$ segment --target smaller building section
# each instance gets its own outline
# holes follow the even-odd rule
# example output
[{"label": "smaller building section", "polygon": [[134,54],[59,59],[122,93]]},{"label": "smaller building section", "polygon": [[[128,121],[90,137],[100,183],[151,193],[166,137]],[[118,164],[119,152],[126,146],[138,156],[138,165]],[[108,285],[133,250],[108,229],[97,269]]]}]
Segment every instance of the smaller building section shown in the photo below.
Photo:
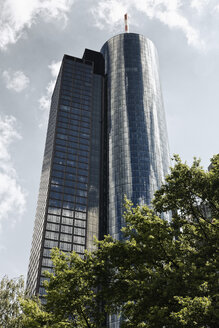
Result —
[{"label": "smaller building section", "polygon": [[50,254],[52,247],[58,247],[65,252],[75,251],[82,256],[86,248],[93,250],[93,238],[95,234],[99,238],[99,204],[101,169],[100,170],[101,152],[102,121],[104,82],[104,57],[99,53],[86,49],[82,59],[66,55],[64,56],[55,88],[52,98],[41,178],[33,238],[27,280],[27,289],[30,294],[46,294],[43,285],[44,278],[43,274],[45,270],[52,271],[52,263]]}]

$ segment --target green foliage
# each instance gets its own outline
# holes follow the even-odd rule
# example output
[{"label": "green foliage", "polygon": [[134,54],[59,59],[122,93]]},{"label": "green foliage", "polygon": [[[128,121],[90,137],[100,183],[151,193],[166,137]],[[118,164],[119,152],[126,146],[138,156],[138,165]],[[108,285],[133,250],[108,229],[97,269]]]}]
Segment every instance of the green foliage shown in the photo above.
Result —
[{"label": "green foliage", "polygon": [[20,277],[16,279],[10,279],[6,276],[4,276],[0,282],[0,327],[5,328],[20,328],[22,327],[21,322],[22,321],[21,308],[19,298],[24,296],[24,282],[22,277]]},{"label": "green foliage", "polygon": [[[98,247],[92,254],[87,252],[83,260],[74,253],[67,255],[57,249],[53,251],[54,274],[47,273],[50,282],[45,282],[47,305],[43,306],[32,301],[25,301],[24,308],[26,327],[90,327],[94,328],[105,327],[104,313],[119,313],[121,317],[121,328],[189,328],[193,327],[204,328],[218,328],[219,316],[218,267],[219,207],[219,154],[212,159],[212,167],[209,172],[205,172],[200,165],[199,161],[195,159],[191,167],[181,162],[179,157],[175,155],[175,164],[160,190],[156,192],[153,204],[153,209],[143,206],[134,207],[130,201],[126,200],[124,217],[127,225],[123,228],[124,241],[117,241],[108,236],[102,241],[96,241]],[[172,221],[160,217],[171,211],[172,215]]]},{"label": "green foliage", "polygon": [[[211,171],[205,172],[200,165],[199,161],[195,159],[191,167],[181,162],[179,157],[175,156],[175,164],[161,189],[155,193],[152,211],[145,206],[133,208],[131,202],[127,201],[125,214],[126,226],[123,230],[125,241],[114,241],[109,237],[98,243],[99,247],[94,256],[97,260],[96,274],[102,287],[101,293],[104,299],[107,312],[119,312],[123,318],[122,327],[148,327],[153,328],[199,327],[218,328],[219,316],[218,267],[219,213],[219,154],[213,158]],[[161,219],[157,214],[172,211],[172,221]]]},{"label": "green foliage", "polygon": [[23,313],[22,327],[25,328],[32,328],[49,327],[54,328],[59,327],[54,325],[53,326],[53,322],[54,318],[51,313],[46,312],[41,304],[39,299],[35,298],[36,299],[30,299],[26,298],[21,300],[21,302]]},{"label": "green foliage", "polygon": [[95,278],[92,271],[93,261],[91,254],[87,253],[85,255],[85,260],[75,253],[67,254],[61,252],[57,249],[53,249],[52,254],[52,258],[54,266],[54,274],[45,271],[45,276],[50,280],[43,282],[47,292],[45,296],[47,303],[43,306],[38,302],[30,300],[23,301],[24,322],[26,327],[50,327],[54,328],[58,327],[78,327],[82,328],[87,327],[100,327],[101,322],[105,321],[105,317],[101,309],[101,301],[98,297],[98,293],[95,292],[94,285]]},{"label": "green foliage", "polygon": [[[171,313],[171,317],[179,324],[180,323],[184,328],[184,326],[189,327],[209,327],[207,319],[203,320],[204,318],[209,317],[209,310],[211,307],[211,302],[210,297],[204,297],[206,296],[190,298],[192,297],[182,297],[176,296],[175,298],[181,307],[179,311]],[[216,321],[215,323],[215,328],[216,326]]]}]

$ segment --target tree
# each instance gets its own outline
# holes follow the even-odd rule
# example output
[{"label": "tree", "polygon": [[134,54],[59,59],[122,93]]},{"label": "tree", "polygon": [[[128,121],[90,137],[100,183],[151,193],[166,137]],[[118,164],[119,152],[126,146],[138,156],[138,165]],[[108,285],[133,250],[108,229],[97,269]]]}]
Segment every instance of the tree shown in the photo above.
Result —
[{"label": "tree", "polygon": [[[47,297],[47,304],[40,316],[46,316],[47,320],[45,327],[105,327],[103,320],[103,312],[109,313],[119,313],[121,317],[121,327],[172,328],[214,328],[218,327],[219,315],[218,271],[219,203],[219,155],[213,157],[211,170],[206,172],[201,168],[199,161],[195,159],[191,167],[181,162],[179,157],[175,155],[175,164],[160,190],[156,192],[153,204],[153,209],[143,206],[134,207],[130,201],[126,200],[124,216],[127,224],[123,229],[124,241],[117,241],[108,236],[102,241],[97,241],[97,249],[92,254],[87,252],[83,260],[74,253],[70,255],[65,255],[57,250],[53,252],[54,274],[46,274],[50,281],[46,283]],[[172,212],[172,220],[165,219],[165,213]],[[26,327],[44,327],[39,325],[35,319],[36,325]]]},{"label": "tree", "polygon": [[22,326],[21,324],[22,320],[21,307],[20,303],[19,298],[24,296],[24,284],[23,277],[16,278],[14,279],[10,279],[5,275],[0,282],[0,327],[5,328],[21,328]]},{"label": "tree", "polygon": [[91,254],[87,253],[85,255],[85,259],[82,258],[74,252],[70,254],[66,254],[55,248],[52,252],[52,257],[54,268],[54,273],[45,272],[45,276],[50,280],[43,282],[47,292],[45,296],[46,303],[43,307],[38,300],[29,300],[27,299],[22,301],[24,315],[23,319],[24,327],[30,328],[33,327],[51,327],[49,328],[74,327],[87,328],[100,327],[105,320],[104,314],[101,310],[101,301],[95,288],[96,277],[93,276],[93,259]]},{"label": "tree", "polygon": [[[212,169],[207,173],[200,167],[200,161],[195,159],[191,167],[181,162],[179,157],[175,156],[175,164],[160,190],[155,193],[152,210],[146,207],[134,206],[127,200],[125,214],[126,226],[123,230],[125,241],[114,241],[109,237],[99,243],[99,248],[95,254],[97,260],[96,273],[102,286],[102,296],[106,302],[105,306],[108,311],[120,312],[122,317],[122,327],[169,327],[206,327],[217,328],[219,323],[218,262],[219,218],[219,154],[212,159]],[[157,214],[172,211],[172,221],[161,219]]]}]

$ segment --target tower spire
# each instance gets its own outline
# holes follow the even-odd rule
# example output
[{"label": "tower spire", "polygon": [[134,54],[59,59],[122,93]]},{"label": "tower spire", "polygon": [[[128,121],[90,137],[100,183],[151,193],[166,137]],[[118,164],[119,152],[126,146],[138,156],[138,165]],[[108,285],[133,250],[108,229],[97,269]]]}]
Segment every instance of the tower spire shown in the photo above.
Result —
[{"label": "tower spire", "polygon": [[128,25],[128,16],[127,12],[124,16],[125,28],[125,32],[128,33],[129,32]]}]

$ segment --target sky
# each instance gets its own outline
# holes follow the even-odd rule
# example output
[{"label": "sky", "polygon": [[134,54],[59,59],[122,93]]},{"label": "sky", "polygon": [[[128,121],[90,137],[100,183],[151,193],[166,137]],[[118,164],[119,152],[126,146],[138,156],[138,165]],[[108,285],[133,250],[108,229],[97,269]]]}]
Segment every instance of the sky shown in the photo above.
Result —
[{"label": "sky", "polygon": [[204,169],[208,167],[211,157],[218,152],[219,128],[219,0],[18,0],[0,0],[0,176],[0,278],[6,274],[11,278],[23,275],[26,279],[38,193],[51,95],[63,55],[67,54],[82,58],[85,47],[98,51],[109,38],[124,31],[124,15],[127,11],[129,18],[129,31],[145,35],[155,43],[159,54],[160,72],[169,138],[170,154],[178,153],[184,161],[191,164],[193,157],[201,158]]}]

